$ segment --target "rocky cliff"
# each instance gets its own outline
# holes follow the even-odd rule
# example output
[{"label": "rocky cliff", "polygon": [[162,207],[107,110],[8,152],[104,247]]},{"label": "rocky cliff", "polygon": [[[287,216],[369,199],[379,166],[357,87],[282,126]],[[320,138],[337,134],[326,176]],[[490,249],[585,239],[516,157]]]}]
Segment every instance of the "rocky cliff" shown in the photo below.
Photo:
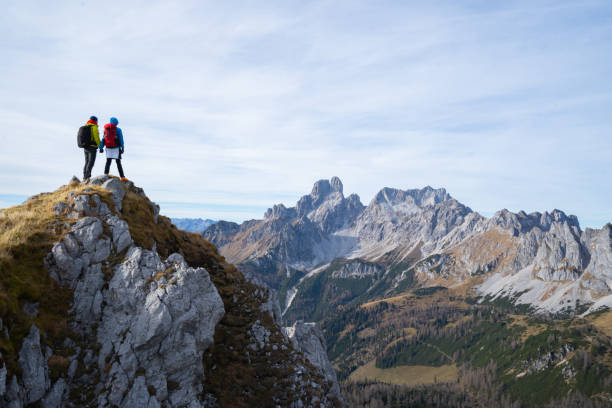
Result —
[{"label": "rocky cliff", "polygon": [[0,257],[0,407],[19,407],[34,404],[44,407],[152,407],[342,406],[343,402],[322,345],[315,360],[307,351],[314,347],[312,337],[303,348],[300,341],[285,335],[281,329],[278,308],[270,291],[247,282],[239,271],[218,255],[215,248],[196,234],[177,230],[137,186],[102,175],[83,185],[76,180],[54,192],[33,197],[21,206],[4,210],[0,215],[1,250]]}]

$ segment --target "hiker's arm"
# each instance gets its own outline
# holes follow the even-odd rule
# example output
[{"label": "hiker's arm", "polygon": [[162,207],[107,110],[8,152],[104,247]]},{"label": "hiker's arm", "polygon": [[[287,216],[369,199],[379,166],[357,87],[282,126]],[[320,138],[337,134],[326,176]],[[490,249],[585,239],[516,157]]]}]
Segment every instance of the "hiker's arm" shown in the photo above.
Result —
[{"label": "hiker's arm", "polygon": [[96,145],[96,147],[100,147],[100,143],[99,132],[98,126],[92,126],[92,133],[93,139]]},{"label": "hiker's arm", "polygon": [[118,133],[120,145],[122,150],[124,150],[124,140],[122,132],[122,130],[118,128]]},{"label": "hiker's arm", "polygon": [[104,147],[105,141],[105,133],[104,135],[99,146],[100,153],[101,152],[102,152]]}]

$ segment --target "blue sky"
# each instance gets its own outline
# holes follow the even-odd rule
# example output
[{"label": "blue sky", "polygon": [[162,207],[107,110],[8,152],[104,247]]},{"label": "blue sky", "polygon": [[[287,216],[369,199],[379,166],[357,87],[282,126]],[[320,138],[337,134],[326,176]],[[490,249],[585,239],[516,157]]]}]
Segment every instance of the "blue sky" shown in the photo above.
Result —
[{"label": "blue sky", "polygon": [[[126,139],[125,174],[139,184],[167,215],[236,220],[262,217],[264,209],[279,201],[290,206],[320,178],[341,177],[346,193],[357,193],[366,205],[380,188],[444,187],[458,200],[487,216],[500,209],[542,211],[558,208],[578,216],[583,226],[599,227],[612,220],[611,192],[612,120],[612,4],[608,1],[450,1],[416,2],[394,1],[171,2],[5,1],[0,19],[0,207],[15,204],[25,196],[54,189],[82,171],[82,153],[76,146],[76,129],[93,113],[106,123],[111,115],[118,118]],[[93,173],[103,173],[103,161],[100,155]]]}]

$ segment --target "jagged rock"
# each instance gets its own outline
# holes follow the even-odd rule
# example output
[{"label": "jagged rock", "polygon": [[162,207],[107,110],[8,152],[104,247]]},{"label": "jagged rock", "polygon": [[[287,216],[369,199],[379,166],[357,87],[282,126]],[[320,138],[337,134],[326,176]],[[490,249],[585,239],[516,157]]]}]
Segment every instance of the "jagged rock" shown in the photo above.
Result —
[{"label": "jagged rock", "polygon": [[270,333],[265,327],[261,325],[259,321],[256,321],[252,326],[249,332],[251,337],[254,341],[254,343],[251,343],[250,348],[254,350],[263,349],[269,341]]},{"label": "jagged rock", "polygon": [[74,175],[73,175],[69,182],[70,185],[78,183],[80,184],[80,182],[81,182],[79,178],[78,178]]},{"label": "jagged rock", "polygon": [[291,341],[295,348],[303,352],[312,365],[319,369],[326,379],[332,383],[330,395],[343,402],[335,371],[328,358],[326,351],[326,345],[324,337],[322,333],[315,323],[307,323],[299,320],[292,326],[283,328],[284,332]]},{"label": "jagged rock", "polygon": [[84,251],[90,253],[95,253],[98,242],[100,237],[103,233],[103,229],[102,222],[97,217],[86,217],[78,220],[72,227],[72,232],[77,241],[82,245]]},{"label": "jagged rock", "polygon": [[[1,369],[0,367],[0,397],[4,396],[6,392],[6,383],[7,371],[6,366],[4,363]],[[0,357],[1,359],[1,354]]]},{"label": "jagged rock", "polygon": [[118,216],[114,215],[106,219],[107,224],[110,226],[112,233],[112,239],[116,249],[116,252],[119,253],[128,247],[133,243],[129,230],[129,227],[126,221],[121,220]]},{"label": "jagged rock", "polygon": [[43,357],[40,344],[40,335],[36,326],[32,325],[28,335],[24,338],[21,349],[19,353],[19,364],[22,371],[22,379],[24,390],[24,403],[29,404],[39,400],[44,396],[46,391],[49,387],[49,383],[48,370],[45,359]]},{"label": "jagged rock", "polygon": [[153,209],[154,217],[154,221],[157,225],[160,211],[160,207],[159,205],[155,203],[151,203]]},{"label": "jagged rock", "polygon": [[274,290],[270,288],[263,288],[265,298],[268,300],[261,304],[260,310],[267,313],[272,317],[276,324],[282,327],[282,312],[280,306],[280,302],[278,297],[278,293]]},{"label": "jagged rock", "polygon": [[131,389],[123,402],[121,406],[127,408],[148,408],[151,397],[147,390],[145,378],[144,376],[140,376],[135,379]]},{"label": "jagged rock", "polygon": [[58,202],[52,207],[52,211],[55,216],[60,215],[67,211],[69,207],[65,202]]},{"label": "jagged rock", "polygon": [[101,215],[99,216],[110,215],[110,210],[107,204],[102,201],[99,195],[95,194],[90,195],[88,194],[80,194],[73,198],[72,205],[71,203],[72,212],[69,216],[70,218],[77,219],[82,216],[94,216]]},{"label": "jagged rock", "polygon": [[[186,405],[188,401],[195,400],[201,391],[201,383],[195,380],[204,376],[201,360],[203,352],[213,341],[214,327],[224,314],[223,304],[205,269],[188,267],[178,254],[172,255],[164,264],[155,253],[134,247],[129,250],[125,261],[116,268],[108,290],[104,295],[108,307],[104,308],[102,321],[98,331],[98,341],[103,345],[99,357],[99,364],[103,364],[106,357],[115,353],[117,360],[110,368],[108,386],[111,391],[107,397],[110,404],[121,405],[123,394],[139,368],[146,370],[146,383],[150,385],[160,384],[159,377],[181,384],[176,390],[158,390],[158,398],[165,399],[165,392],[176,407]],[[173,269],[171,276],[154,279],[157,273],[166,272]]]},{"label": "jagged rock", "polygon": [[372,263],[363,262],[356,260],[344,264],[339,270],[332,272],[332,278],[357,278],[359,279],[385,272],[383,268],[379,265]]},{"label": "jagged rock", "polygon": [[88,184],[95,185],[103,185],[110,177],[107,175],[101,175],[93,177],[89,180]]},{"label": "jagged rock", "polygon": [[84,266],[82,260],[78,258],[73,258],[63,242],[59,242],[54,244],[51,252],[51,256],[46,258],[46,265],[52,276],[62,284],[69,284],[71,287],[79,276]]},{"label": "jagged rock", "polygon": [[62,401],[67,390],[67,385],[64,379],[60,377],[55,383],[49,392],[44,398],[41,402],[42,408],[60,408]]},{"label": "jagged rock", "polygon": [[115,178],[111,178],[104,182],[102,186],[111,192],[112,199],[115,205],[116,211],[121,211],[122,207],[122,201],[126,193],[123,184],[119,180]]},{"label": "jagged rock", "polygon": [[100,290],[103,288],[104,282],[103,274],[101,264],[97,263],[90,266],[84,274],[83,279],[78,282],[74,291],[80,294],[74,300],[72,310],[75,316],[76,321],[87,324],[87,323],[95,321],[100,317],[102,297]]},{"label": "jagged rock", "polygon": [[527,374],[532,374],[541,371],[554,365],[558,364],[564,360],[570,352],[574,351],[574,347],[570,344],[565,344],[557,350],[545,353],[536,359],[532,361],[527,361],[523,362],[524,371],[516,376],[521,377]]},{"label": "jagged rock", "polygon": [[13,375],[8,388],[6,392],[5,399],[7,401],[6,408],[22,408],[24,403],[24,396],[22,393],[21,387],[19,386],[16,375]]}]

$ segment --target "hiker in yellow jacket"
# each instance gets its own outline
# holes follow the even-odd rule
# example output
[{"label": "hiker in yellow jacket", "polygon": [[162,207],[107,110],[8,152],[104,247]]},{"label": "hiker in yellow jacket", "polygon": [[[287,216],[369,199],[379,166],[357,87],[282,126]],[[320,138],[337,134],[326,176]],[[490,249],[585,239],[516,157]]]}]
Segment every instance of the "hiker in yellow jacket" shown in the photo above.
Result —
[{"label": "hiker in yellow jacket", "polygon": [[88,180],[91,176],[91,172],[95,162],[97,150],[100,145],[99,133],[97,121],[97,117],[92,115],[87,123],[79,129],[78,140],[78,145],[84,149],[85,159],[85,164],[83,172],[83,181]]}]

